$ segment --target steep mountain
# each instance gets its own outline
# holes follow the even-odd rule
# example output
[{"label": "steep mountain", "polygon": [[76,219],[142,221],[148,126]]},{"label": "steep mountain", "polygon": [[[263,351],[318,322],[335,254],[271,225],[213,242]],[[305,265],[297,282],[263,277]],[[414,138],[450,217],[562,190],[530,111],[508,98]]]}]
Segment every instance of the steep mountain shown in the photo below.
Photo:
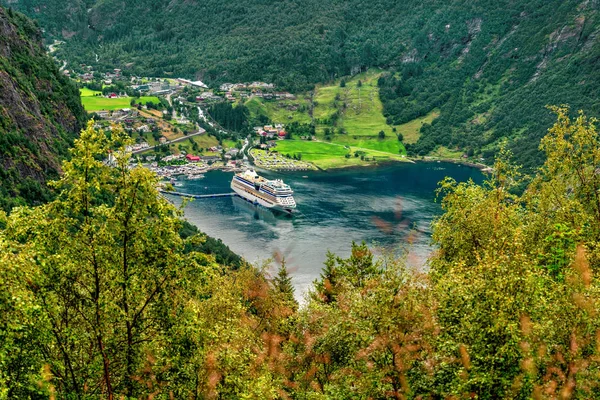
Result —
[{"label": "steep mountain", "polygon": [[600,115],[600,83],[596,77],[600,55],[600,25],[597,0],[504,0],[458,1],[328,0],[262,0],[221,2],[217,0],[158,0],[153,2],[116,0],[56,1],[51,6],[39,0],[11,0],[11,5],[39,19],[50,37],[68,41],[57,53],[74,67],[83,62],[103,71],[117,67],[134,74],[198,77],[212,84],[228,81],[249,81],[258,79],[273,82],[295,91],[310,89],[315,84],[375,67],[390,71],[379,81],[385,116],[390,124],[400,124],[439,109],[441,115],[433,124],[424,126],[418,143],[408,146],[412,155],[424,155],[442,147],[488,158],[494,154],[500,139],[509,138],[520,162],[529,166],[538,165],[542,157],[537,150],[539,139],[550,125],[553,117],[543,108],[548,104],[569,104],[594,116]]},{"label": "steep mountain", "polygon": [[40,28],[32,21],[23,15],[0,7],[0,208],[7,210],[12,206],[25,203],[34,204],[47,200],[49,195],[48,190],[43,183],[56,176],[60,170],[60,159],[68,155],[68,149],[74,137],[81,128],[86,116],[80,101],[78,88],[60,73],[54,61],[46,53],[42,44]]},{"label": "steep mountain", "polygon": [[412,155],[426,155],[440,146],[452,149],[462,149],[470,155],[479,155],[487,160],[495,154],[500,140],[507,139],[520,164],[530,168],[541,164],[543,156],[538,150],[539,142],[555,118],[544,106],[568,104],[574,112],[581,109],[594,116],[600,115],[600,83],[597,78],[600,55],[600,21],[598,17],[598,2],[588,1],[581,2],[535,1],[531,2],[504,2],[498,9],[476,10],[462,16],[440,15],[427,21],[415,37],[403,62],[380,80],[381,95],[389,122],[396,124],[410,121],[436,108],[440,108],[440,117],[431,124],[422,126],[419,142],[407,148]]}]

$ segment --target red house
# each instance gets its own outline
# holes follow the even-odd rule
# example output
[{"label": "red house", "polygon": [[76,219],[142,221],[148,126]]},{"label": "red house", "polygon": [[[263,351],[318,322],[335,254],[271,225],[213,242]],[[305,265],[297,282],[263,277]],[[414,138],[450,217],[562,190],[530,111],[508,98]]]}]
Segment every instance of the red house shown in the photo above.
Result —
[{"label": "red house", "polygon": [[195,155],[187,154],[186,157],[187,160],[191,162],[198,162],[200,161],[200,157]]}]

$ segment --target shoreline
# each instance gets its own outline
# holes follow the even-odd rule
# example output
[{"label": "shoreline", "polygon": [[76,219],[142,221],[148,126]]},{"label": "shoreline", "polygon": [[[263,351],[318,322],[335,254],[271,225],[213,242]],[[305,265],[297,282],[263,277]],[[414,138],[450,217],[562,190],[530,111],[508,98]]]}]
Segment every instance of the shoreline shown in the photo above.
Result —
[{"label": "shoreline", "polygon": [[475,162],[463,161],[459,159],[443,158],[426,157],[421,159],[417,159],[413,158],[414,162],[441,162],[450,163],[468,166],[469,167],[478,169],[483,172],[490,172],[494,169],[487,165],[480,163]]},{"label": "shoreline", "polygon": [[[419,158],[407,157],[402,160],[389,160],[374,164],[360,165],[347,165],[335,167],[325,168],[320,167],[314,164],[318,171],[325,172],[343,170],[376,168],[399,163],[411,163],[415,164],[421,162],[432,163],[436,162],[462,165],[480,170],[482,172],[490,172],[494,169],[487,165],[475,162],[463,161],[458,159],[444,158]],[[253,165],[254,167],[258,167],[264,170],[272,172],[302,172],[299,170],[284,170],[270,169]],[[307,172],[310,170],[303,170]]]}]

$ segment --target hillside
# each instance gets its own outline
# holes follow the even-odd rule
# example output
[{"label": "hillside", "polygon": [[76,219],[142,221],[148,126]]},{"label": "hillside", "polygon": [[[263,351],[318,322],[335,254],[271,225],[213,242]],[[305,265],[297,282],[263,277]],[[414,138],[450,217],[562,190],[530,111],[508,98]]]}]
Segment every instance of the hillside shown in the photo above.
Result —
[{"label": "hillside", "polygon": [[[296,140],[289,140],[277,142],[276,150],[283,154],[301,154],[303,159],[325,169],[330,168],[364,165],[402,159],[406,152],[398,137],[399,133],[408,140],[414,139],[415,131],[406,128],[408,124],[393,126],[388,124],[383,114],[383,108],[379,95],[378,80],[382,71],[372,70],[326,84],[318,84],[310,94],[300,95],[291,100],[265,100],[255,97],[245,102],[253,121],[258,121],[266,117],[273,123],[287,124],[287,129],[292,133],[301,129],[294,129],[293,124],[297,122],[306,131],[306,124],[314,124],[316,141]],[[295,134],[293,139],[298,139],[299,134]]]},{"label": "hillside", "polygon": [[388,72],[378,81],[384,115],[390,125],[409,123],[439,110],[439,117],[420,131],[418,141],[407,149],[410,155],[467,153],[476,158],[492,158],[501,138],[510,138],[517,160],[527,166],[539,165],[543,158],[537,147],[553,118],[544,108],[547,104],[569,104],[594,116],[600,115],[600,84],[595,76],[600,55],[598,5],[596,1],[465,1],[445,2],[437,0],[397,2],[390,0],[261,1],[221,3],[215,0],[199,2],[178,0],[153,2],[151,8],[144,2],[128,2],[121,0],[54,2],[52,8],[39,0],[12,0],[10,4],[38,19],[50,38],[67,41],[56,53],[75,67],[82,62],[104,71],[121,68],[128,73],[148,75],[198,77],[211,84],[240,81],[265,80],[299,93],[313,89],[315,84],[328,82],[376,67]]},{"label": "hillside", "polygon": [[33,22],[21,14],[0,8],[0,98],[0,209],[8,210],[12,206],[25,203],[36,204],[48,200],[48,191],[42,183],[49,178],[56,178],[60,168],[60,159],[68,154],[68,148],[76,134],[80,129],[86,117],[80,101],[77,88],[66,78],[60,74],[53,60],[47,56],[42,45],[39,29]]}]

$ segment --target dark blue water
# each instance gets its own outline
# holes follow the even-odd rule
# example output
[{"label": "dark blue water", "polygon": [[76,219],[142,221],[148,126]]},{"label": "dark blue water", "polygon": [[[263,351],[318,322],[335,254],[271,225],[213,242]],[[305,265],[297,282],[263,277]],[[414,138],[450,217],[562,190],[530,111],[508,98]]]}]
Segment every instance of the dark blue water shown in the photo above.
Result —
[{"label": "dark blue water", "polygon": [[[256,207],[238,198],[197,199],[186,206],[185,215],[188,220],[209,235],[223,240],[231,249],[251,262],[261,263],[277,254],[285,257],[291,273],[297,296],[301,297],[320,273],[328,250],[340,256],[348,256],[352,241],[364,242],[382,251],[400,251],[409,246],[411,263],[423,265],[430,251],[430,225],[433,218],[441,213],[440,204],[435,202],[435,190],[439,181],[448,175],[459,181],[472,179],[479,183],[484,178],[478,169],[449,163],[402,163],[382,167],[322,172],[281,172],[257,171],[266,178],[281,178],[292,187],[299,212],[292,217],[272,213],[268,210]],[[222,193],[231,192],[230,185],[233,174],[216,171],[207,174],[204,179],[193,181],[181,181],[178,191],[196,194]],[[170,197],[178,204],[181,199]]]}]

